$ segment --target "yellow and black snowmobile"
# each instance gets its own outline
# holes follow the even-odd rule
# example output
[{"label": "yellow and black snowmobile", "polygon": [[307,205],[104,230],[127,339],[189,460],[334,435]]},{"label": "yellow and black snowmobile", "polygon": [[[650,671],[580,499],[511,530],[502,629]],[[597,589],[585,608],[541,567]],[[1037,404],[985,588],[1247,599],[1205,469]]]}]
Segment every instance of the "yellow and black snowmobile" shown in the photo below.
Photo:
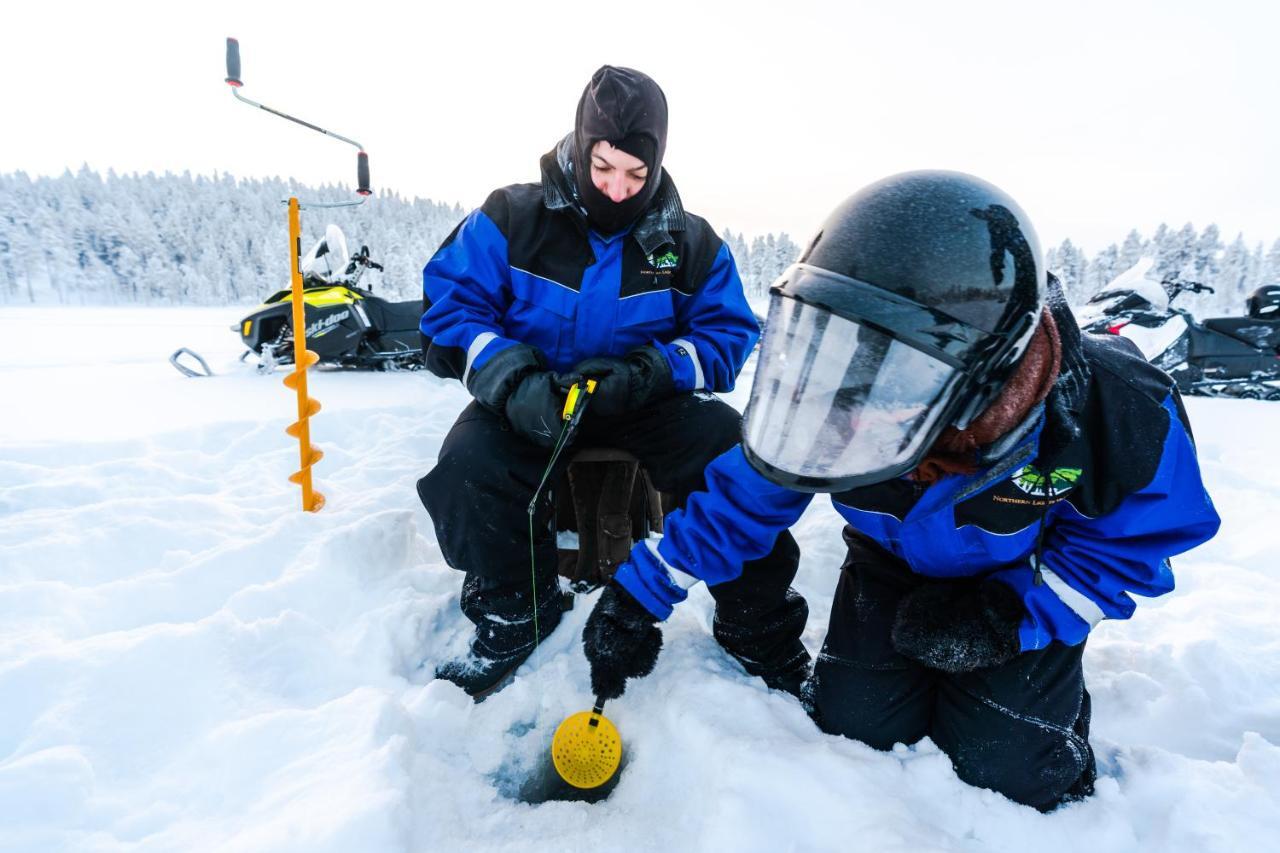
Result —
[{"label": "yellow and black snowmobile", "polygon": [[[382,266],[370,260],[367,245],[348,257],[344,233],[335,225],[329,225],[324,235],[301,261],[307,348],[317,353],[320,364],[360,369],[415,370],[424,367],[419,326],[423,308],[421,299],[394,303],[374,295],[371,288],[359,287],[359,281],[368,269],[382,271]],[[241,359],[256,355],[260,372],[270,372],[278,365],[293,363],[292,294],[289,288],[275,292],[234,327],[248,349]]]}]

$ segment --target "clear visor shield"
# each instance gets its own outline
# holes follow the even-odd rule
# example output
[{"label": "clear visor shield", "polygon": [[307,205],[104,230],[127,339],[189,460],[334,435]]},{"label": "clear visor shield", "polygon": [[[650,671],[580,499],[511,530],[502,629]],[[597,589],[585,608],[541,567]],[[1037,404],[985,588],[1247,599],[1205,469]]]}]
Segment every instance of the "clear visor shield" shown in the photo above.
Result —
[{"label": "clear visor shield", "polygon": [[951,385],[961,379],[960,371],[881,332],[825,310],[775,293],[771,304],[744,429],[746,447],[760,461],[793,479],[788,485],[825,490],[824,485],[842,489],[897,475],[916,458],[943,412]]}]

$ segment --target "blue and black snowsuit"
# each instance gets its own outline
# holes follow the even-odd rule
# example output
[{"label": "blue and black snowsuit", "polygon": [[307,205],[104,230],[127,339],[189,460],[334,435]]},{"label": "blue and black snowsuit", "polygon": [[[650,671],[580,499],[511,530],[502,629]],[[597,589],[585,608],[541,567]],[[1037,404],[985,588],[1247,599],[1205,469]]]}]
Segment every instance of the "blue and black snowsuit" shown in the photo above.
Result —
[{"label": "blue and black snowsuit", "polygon": [[[1213,537],[1220,522],[1203,485],[1188,422],[1173,381],[1143,359],[1126,339],[1082,336],[1064,305],[1053,311],[1063,343],[1063,370],[1049,397],[1016,429],[986,450],[980,471],[970,475],[948,475],[927,488],[904,477],[830,496],[844,522],[848,555],[841,572],[826,639],[812,681],[815,716],[823,727],[885,749],[929,736],[952,757],[960,778],[1044,809],[1092,783],[1093,758],[1087,739],[1089,706],[1080,663],[1086,637],[1101,619],[1127,619],[1135,609],[1133,594],[1153,598],[1174,588],[1169,559]],[[779,531],[793,525],[814,497],[775,485],[751,468],[739,446],[716,459],[707,470],[708,491],[692,494],[684,509],[667,517],[661,543],[640,543],[615,578],[656,616],[664,619],[698,579],[713,585],[738,578],[739,565],[767,549]],[[895,651],[889,637],[900,598],[923,583],[977,576],[1000,580],[1018,594],[1025,610],[1019,633],[1022,651],[1007,664],[953,676],[931,670]]]},{"label": "blue and black snowsuit", "polygon": [[[564,372],[589,356],[620,356],[641,345],[656,346],[669,362],[676,393],[618,418],[592,417],[589,409],[575,446],[610,446],[635,454],[657,487],[679,502],[702,485],[705,465],[738,441],[741,415],[710,393],[729,391],[759,335],[758,323],[746,302],[732,255],[707,222],[685,211],[667,173],[650,205],[629,231],[606,237],[590,229],[567,178],[569,138],[541,159],[542,183],[510,185],[494,192],[454,230],[423,270],[425,309],[420,328],[427,341],[427,366],[440,377],[466,379],[501,351],[525,343],[539,348],[548,368]],[[503,415],[472,401],[444,440],[436,467],[417,484],[448,565],[467,573],[462,608],[479,627],[478,640],[495,654],[511,654],[532,643],[528,506],[550,454],[512,432]],[[784,531],[744,569],[752,583],[726,584],[716,592],[725,624],[750,626],[767,617],[779,666],[802,654],[803,602],[787,592],[798,563],[798,547]],[[540,605],[542,634],[554,627],[556,547],[549,501],[539,508],[534,524],[537,573],[547,600]]]}]

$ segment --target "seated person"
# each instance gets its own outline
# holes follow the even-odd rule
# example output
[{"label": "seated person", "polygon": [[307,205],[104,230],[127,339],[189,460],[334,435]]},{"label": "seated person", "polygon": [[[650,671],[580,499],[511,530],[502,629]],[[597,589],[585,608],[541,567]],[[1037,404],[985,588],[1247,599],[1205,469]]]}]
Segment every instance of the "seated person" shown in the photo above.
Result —
[{"label": "seated person", "polygon": [[1212,538],[1220,522],[1202,483],[1187,418],[1173,382],[1121,337],[1081,335],[1056,281],[1045,273],[1036,236],[1025,214],[1004,192],[969,175],[922,171],[890,177],[854,195],[832,213],[804,255],[776,284],[741,444],[715,460],[706,471],[707,486],[666,519],[663,541],[638,545],[602,594],[583,631],[593,688],[605,700],[621,694],[627,679],[651,670],[661,645],[660,622],[696,581],[741,583],[740,565],[770,549],[778,533],[796,522],[816,491],[828,493],[846,525],[847,557],[840,570],[825,644],[803,696],[820,727],[883,749],[929,737],[951,757],[959,778],[1043,810],[1091,790],[1096,767],[1089,741],[1090,700],[1080,664],[1087,635],[1100,620],[1129,618],[1136,606],[1130,594],[1154,597],[1174,588],[1169,558]]},{"label": "seated person", "polygon": [[[424,269],[425,312],[420,326],[427,343],[427,365],[437,376],[459,378],[474,397],[443,441],[436,466],[417,484],[447,564],[464,573],[460,609],[476,626],[468,655],[440,666],[436,674],[478,697],[500,686],[561,619],[552,502],[545,490],[532,522],[527,511],[560,433],[567,371],[600,379],[578,434],[578,444],[617,447],[638,457],[657,488],[682,498],[702,486],[705,466],[740,439],[740,414],[708,392],[729,391],[760,333],[729,251],[708,223],[685,210],[671,178],[662,167],[667,131],[667,100],[653,79],[633,70],[606,66],[595,73],[579,102],[574,130],[541,159],[542,181],[499,188],[455,229]],[[808,654],[799,640],[806,613],[804,601],[788,588],[798,565],[798,548],[784,531],[743,572],[752,582],[718,587],[717,636],[752,673],[796,690],[807,672]]]}]

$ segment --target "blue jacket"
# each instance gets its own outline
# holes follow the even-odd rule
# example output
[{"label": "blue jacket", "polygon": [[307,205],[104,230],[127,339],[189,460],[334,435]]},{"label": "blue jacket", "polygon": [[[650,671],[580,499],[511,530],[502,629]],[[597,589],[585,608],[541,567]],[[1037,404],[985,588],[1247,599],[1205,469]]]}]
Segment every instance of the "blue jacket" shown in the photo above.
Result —
[{"label": "blue jacket", "polygon": [[[1131,594],[1152,597],[1170,591],[1175,584],[1168,559],[1213,537],[1220,521],[1203,486],[1190,430],[1173,382],[1116,339],[1089,338],[1079,344],[1077,364],[1064,374],[1045,406],[1039,406],[1019,429],[991,449],[981,470],[971,475],[949,475],[927,488],[903,478],[831,496],[836,510],[849,525],[901,559],[913,573],[940,578],[986,576],[1008,584],[1020,595],[1027,610],[1019,631],[1023,651],[1042,648],[1053,640],[1078,645],[1099,620],[1129,618],[1136,607]],[[707,490],[691,495],[685,508],[666,517],[664,539],[638,544],[615,578],[657,617],[665,618],[694,582],[721,583],[738,577],[743,562],[766,555],[779,532],[794,524],[814,496],[780,487],[756,473],[738,446],[712,462],[706,472]],[[1037,572],[1035,553],[1043,524],[1043,561]]]},{"label": "blue jacket", "polygon": [[654,200],[635,226],[626,233],[605,237],[590,230],[563,171],[564,145],[542,157],[543,183],[514,185],[497,190],[459,225],[427,264],[423,273],[425,309],[420,328],[427,341],[427,366],[438,375],[466,380],[498,352],[518,344],[531,344],[541,351],[549,368],[564,372],[586,357],[620,355],[648,343],[663,352],[671,367],[676,390],[728,391],[759,336],[759,326],[745,299],[732,254],[704,220],[684,211],[673,183],[665,172]]}]

